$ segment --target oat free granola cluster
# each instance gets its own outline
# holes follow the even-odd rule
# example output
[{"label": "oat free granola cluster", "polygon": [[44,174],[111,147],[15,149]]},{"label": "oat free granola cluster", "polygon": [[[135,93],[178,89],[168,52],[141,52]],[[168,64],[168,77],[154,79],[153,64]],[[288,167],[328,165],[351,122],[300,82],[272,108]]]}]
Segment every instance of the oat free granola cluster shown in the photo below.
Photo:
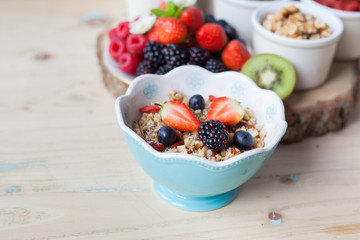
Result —
[{"label": "oat free granola cluster", "polygon": [[[176,133],[177,143],[171,146],[164,147],[161,151],[166,152],[173,152],[184,153],[206,158],[212,161],[222,161],[228,159],[244,152],[244,150],[240,150],[234,146],[233,139],[235,133],[239,131],[244,130],[251,134],[254,140],[254,144],[252,148],[259,148],[264,147],[264,140],[266,133],[264,129],[260,126],[256,125],[256,120],[253,113],[249,108],[244,108],[244,115],[241,121],[235,125],[230,126],[226,126],[226,130],[229,136],[229,141],[226,148],[218,152],[213,151],[207,147],[199,137],[199,131],[183,131],[175,130]],[[162,120],[159,112],[151,113],[143,112],[139,120],[133,123],[133,130],[142,138],[155,148],[159,142],[157,136],[158,131],[165,125]],[[206,117],[212,102],[206,97],[205,104],[205,108],[196,110],[190,109],[200,122],[207,121]],[[169,95],[169,101],[182,101],[185,105],[189,106],[189,99],[185,97],[180,91],[172,91]]]},{"label": "oat free granola cluster", "polygon": [[331,28],[325,23],[317,19],[313,16],[309,14],[305,14],[301,13],[297,7],[293,5],[282,8],[275,14],[268,14],[262,24],[264,28],[274,33],[284,36],[296,39],[318,39],[325,38],[329,37],[332,33]]}]

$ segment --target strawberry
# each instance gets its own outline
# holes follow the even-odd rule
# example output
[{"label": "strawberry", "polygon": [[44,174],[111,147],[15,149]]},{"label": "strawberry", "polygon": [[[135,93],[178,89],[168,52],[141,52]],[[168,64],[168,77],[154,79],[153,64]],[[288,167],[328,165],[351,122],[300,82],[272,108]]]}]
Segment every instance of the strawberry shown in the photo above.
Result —
[{"label": "strawberry", "polygon": [[219,52],[225,45],[227,40],[226,38],[226,34],[224,30],[219,24],[213,23],[207,23],[203,25],[202,25],[198,31],[197,30],[196,36],[197,40],[201,47],[206,49],[211,52]]},{"label": "strawberry", "polygon": [[237,40],[233,40],[229,42],[225,48],[222,53],[222,59],[225,65],[232,70],[238,71],[241,70],[241,69],[243,65],[251,56],[249,52],[244,44]]},{"label": "strawberry", "polygon": [[187,29],[186,25],[182,22],[179,19],[171,17],[164,17],[162,18],[158,18],[155,25],[157,29],[160,42],[163,44],[174,43],[180,43],[184,41],[187,35]]},{"label": "strawberry", "polygon": [[159,112],[160,108],[160,107],[156,105],[153,105],[149,106],[145,106],[139,109],[139,112],[146,113],[155,113]]},{"label": "strawberry", "polygon": [[186,7],[182,12],[180,16],[180,20],[185,23],[189,30],[193,32],[195,32],[203,25],[204,21],[204,17],[202,12],[200,9],[193,7]]},{"label": "strawberry", "polygon": [[240,104],[237,100],[226,97],[221,97],[213,100],[211,104],[210,108],[207,114],[207,120],[218,120],[224,124],[225,125],[234,125],[238,123],[243,117],[245,112]]},{"label": "strawberry", "polygon": [[158,31],[156,27],[157,26],[153,26],[150,31],[149,30],[146,34],[147,40],[148,38],[148,42],[157,41],[159,41]]},{"label": "strawberry", "polygon": [[167,3],[165,1],[161,1],[159,5],[158,4],[158,9],[165,10],[167,10]]},{"label": "strawberry", "polygon": [[200,123],[200,121],[195,117],[191,111],[188,106],[186,106],[183,102],[179,101],[168,101],[170,102],[166,102],[161,106],[161,110],[160,112],[161,118],[164,124],[178,130],[183,131],[194,131],[198,130]]}]

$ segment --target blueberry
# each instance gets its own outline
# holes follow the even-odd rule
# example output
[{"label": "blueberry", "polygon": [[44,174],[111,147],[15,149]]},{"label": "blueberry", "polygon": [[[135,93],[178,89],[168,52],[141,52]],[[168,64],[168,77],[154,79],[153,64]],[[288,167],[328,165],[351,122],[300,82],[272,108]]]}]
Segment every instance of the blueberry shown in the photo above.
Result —
[{"label": "blueberry", "polygon": [[215,22],[216,21],[213,15],[211,14],[204,14],[204,17],[205,23],[211,22]]},{"label": "blueberry", "polygon": [[205,103],[204,99],[201,95],[197,94],[195,95],[193,95],[189,100],[189,105],[192,109],[196,110],[200,109],[204,109],[205,107]]},{"label": "blueberry", "polygon": [[236,147],[240,150],[248,150],[253,147],[254,141],[254,140],[252,136],[249,132],[245,131],[242,130],[235,133],[233,140]]},{"label": "blueberry", "polygon": [[168,126],[162,126],[164,127],[160,128],[157,134],[158,141],[166,146],[169,146],[173,144],[176,140],[176,135],[175,131],[172,127]]}]

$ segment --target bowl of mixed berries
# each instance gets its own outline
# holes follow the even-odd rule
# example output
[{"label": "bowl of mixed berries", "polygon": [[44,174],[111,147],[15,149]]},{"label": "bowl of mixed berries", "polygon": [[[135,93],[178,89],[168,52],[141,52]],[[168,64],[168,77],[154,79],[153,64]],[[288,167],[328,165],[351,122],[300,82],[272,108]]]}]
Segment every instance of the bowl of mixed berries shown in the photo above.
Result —
[{"label": "bowl of mixed berries", "polygon": [[229,70],[239,71],[244,63],[249,59],[251,55],[244,41],[238,35],[235,29],[225,21],[220,19],[216,20],[212,14],[205,14],[198,8],[191,6],[176,5],[171,1],[167,3],[163,1],[157,9],[153,9],[132,21],[125,21],[120,23],[115,27],[109,30],[108,34],[110,43],[104,47],[103,52],[104,61],[107,68],[115,75],[125,80],[126,84],[130,84],[135,77],[145,74],[153,74],[162,75],[177,67],[184,65],[196,65],[204,68],[214,73]]},{"label": "bowl of mixed berries", "polygon": [[277,146],[287,128],[285,118],[283,102],[277,94],[270,90],[261,89],[248,77],[240,72],[230,71],[218,73],[213,73],[202,67],[193,65],[186,65],[177,67],[164,75],[146,74],[137,77],[128,88],[126,94],[117,98],[115,107],[118,123],[132,154],[145,172],[152,178],[154,190],[160,198],[171,205],[182,209],[194,211],[206,211],[220,208],[233,200],[237,194],[237,188],[252,177],[268,159]]}]

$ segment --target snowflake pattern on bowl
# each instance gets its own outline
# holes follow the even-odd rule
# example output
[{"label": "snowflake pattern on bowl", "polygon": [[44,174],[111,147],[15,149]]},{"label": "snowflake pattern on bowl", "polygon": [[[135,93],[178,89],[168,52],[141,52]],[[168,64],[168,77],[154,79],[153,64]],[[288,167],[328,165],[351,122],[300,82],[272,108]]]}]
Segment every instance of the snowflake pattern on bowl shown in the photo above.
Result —
[{"label": "snowflake pattern on bowl", "polygon": [[204,84],[204,79],[199,74],[195,73],[191,73],[186,79],[186,83],[187,85],[190,90],[198,90],[202,89],[202,88]]},{"label": "snowflake pattern on bowl", "polygon": [[153,98],[157,95],[158,89],[158,85],[153,81],[150,80],[146,82],[144,86],[143,92],[144,96],[148,99],[152,99]]},{"label": "snowflake pattern on bowl", "polygon": [[232,97],[238,100],[239,101],[243,101],[247,95],[247,93],[248,93],[246,88],[245,85],[243,85],[239,83],[236,83],[232,85],[231,90]]},{"label": "snowflake pattern on bowl", "polygon": [[277,110],[275,105],[273,104],[269,105],[266,109],[266,121],[270,123],[274,120],[277,113]]}]

